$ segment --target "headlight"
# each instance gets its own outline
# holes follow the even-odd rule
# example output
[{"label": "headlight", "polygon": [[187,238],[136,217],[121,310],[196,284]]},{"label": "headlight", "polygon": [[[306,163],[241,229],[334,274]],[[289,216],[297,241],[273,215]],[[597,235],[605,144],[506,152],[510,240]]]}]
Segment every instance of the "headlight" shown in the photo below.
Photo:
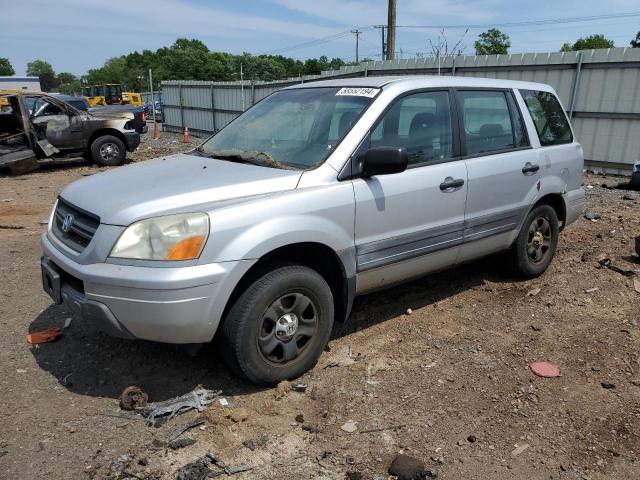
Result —
[{"label": "headlight", "polygon": [[169,261],[194,259],[198,258],[206,242],[209,231],[209,216],[204,213],[189,213],[157,217],[139,221],[126,228],[109,255],[118,258],[152,260],[165,260]]}]

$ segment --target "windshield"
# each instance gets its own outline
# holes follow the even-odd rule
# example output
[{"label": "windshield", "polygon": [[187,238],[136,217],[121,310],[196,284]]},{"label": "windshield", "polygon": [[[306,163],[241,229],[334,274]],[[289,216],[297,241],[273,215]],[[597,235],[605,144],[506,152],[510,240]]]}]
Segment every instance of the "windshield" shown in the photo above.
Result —
[{"label": "windshield", "polygon": [[314,168],[323,162],[339,142],[348,132],[379,90],[370,88],[305,88],[279,91],[257,104],[216,134],[198,149],[199,153],[214,157],[239,161],[250,161],[272,167],[304,169]]}]

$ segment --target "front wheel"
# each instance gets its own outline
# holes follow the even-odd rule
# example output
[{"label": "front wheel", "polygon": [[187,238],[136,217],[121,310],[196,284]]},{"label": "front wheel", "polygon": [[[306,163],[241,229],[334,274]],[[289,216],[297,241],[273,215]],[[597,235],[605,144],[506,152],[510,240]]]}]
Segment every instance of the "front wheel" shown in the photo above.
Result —
[{"label": "front wheel", "polygon": [[521,230],[512,247],[511,252],[512,265],[516,274],[525,278],[534,278],[544,273],[550,264],[556,251],[559,235],[559,228],[557,215],[554,209],[548,205],[539,205],[531,211],[525,220]]},{"label": "front wheel", "polygon": [[117,137],[109,135],[103,135],[94,140],[91,146],[91,152],[93,160],[95,163],[101,166],[115,166],[120,165],[125,161],[126,152],[124,143]]},{"label": "front wheel", "polygon": [[281,381],[298,377],[315,365],[330,337],[334,318],[334,304],[330,287],[319,273],[303,265],[285,265],[273,269],[251,283],[235,302],[224,321],[222,342],[226,362],[233,371],[258,384],[273,385]]}]

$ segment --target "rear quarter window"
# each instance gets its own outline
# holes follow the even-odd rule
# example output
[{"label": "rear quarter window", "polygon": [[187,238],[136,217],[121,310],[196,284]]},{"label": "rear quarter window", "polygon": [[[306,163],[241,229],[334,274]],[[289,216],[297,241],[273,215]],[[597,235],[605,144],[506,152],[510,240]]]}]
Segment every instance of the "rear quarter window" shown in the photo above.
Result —
[{"label": "rear quarter window", "polygon": [[528,90],[519,90],[522,96],[532,117],[540,142],[541,146],[548,146],[560,144],[571,143],[573,139],[569,122],[561,105],[555,95],[549,92]]}]

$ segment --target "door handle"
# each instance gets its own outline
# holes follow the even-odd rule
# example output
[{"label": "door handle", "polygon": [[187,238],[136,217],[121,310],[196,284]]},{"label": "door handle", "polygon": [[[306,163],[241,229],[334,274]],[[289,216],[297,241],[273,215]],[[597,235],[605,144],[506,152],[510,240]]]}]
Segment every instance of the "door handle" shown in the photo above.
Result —
[{"label": "door handle", "polygon": [[454,179],[451,177],[446,177],[439,187],[441,191],[446,192],[451,192],[458,188],[462,187],[464,184],[464,179]]},{"label": "door handle", "polygon": [[522,173],[525,175],[531,175],[535,173],[540,169],[539,165],[533,164],[529,162],[527,162],[522,169]]}]

